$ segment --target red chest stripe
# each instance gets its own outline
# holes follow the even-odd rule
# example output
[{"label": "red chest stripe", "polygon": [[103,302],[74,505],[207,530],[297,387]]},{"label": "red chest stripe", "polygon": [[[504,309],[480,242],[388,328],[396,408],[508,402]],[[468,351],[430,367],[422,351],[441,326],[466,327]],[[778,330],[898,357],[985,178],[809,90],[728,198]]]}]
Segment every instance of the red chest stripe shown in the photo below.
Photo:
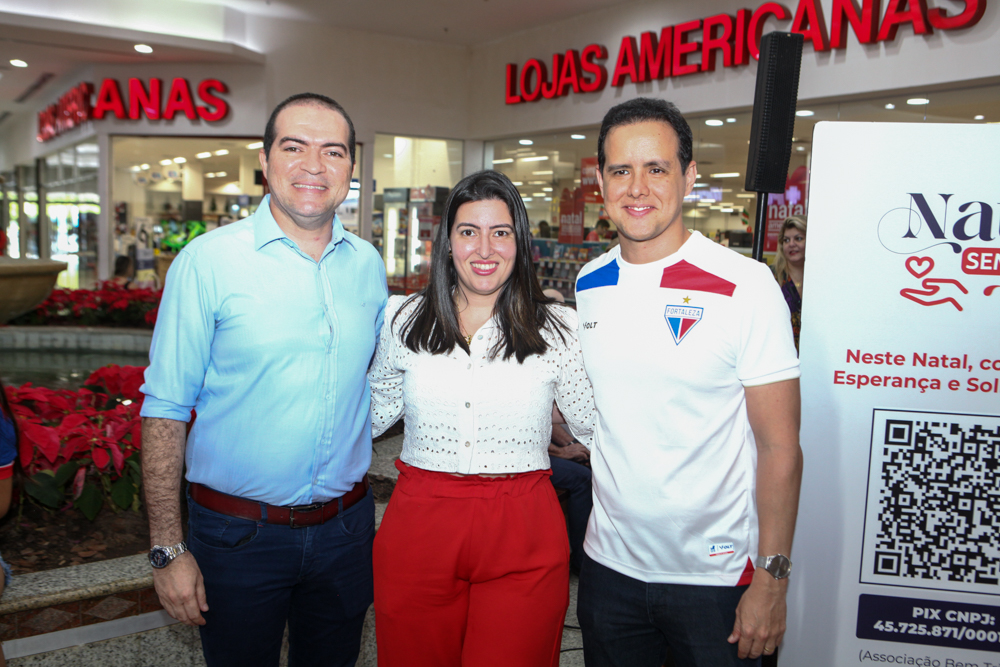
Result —
[{"label": "red chest stripe", "polygon": [[667,288],[708,292],[731,297],[736,288],[735,284],[699,268],[682,259],[681,261],[663,270],[660,287]]}]

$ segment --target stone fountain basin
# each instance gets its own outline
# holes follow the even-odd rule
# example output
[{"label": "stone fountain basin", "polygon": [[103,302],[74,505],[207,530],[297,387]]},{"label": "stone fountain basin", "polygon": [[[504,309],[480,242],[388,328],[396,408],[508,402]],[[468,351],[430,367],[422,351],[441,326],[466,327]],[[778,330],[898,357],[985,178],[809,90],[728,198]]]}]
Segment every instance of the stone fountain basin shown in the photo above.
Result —
[{"label": "stone fountain basin", "polygon": [[68,268],[66,262],[52,260],[30,259],[19,259],[0,257],[0,324],[5,324],[10,320],[37,307],[49,295],[55,284],[58,274]]}]

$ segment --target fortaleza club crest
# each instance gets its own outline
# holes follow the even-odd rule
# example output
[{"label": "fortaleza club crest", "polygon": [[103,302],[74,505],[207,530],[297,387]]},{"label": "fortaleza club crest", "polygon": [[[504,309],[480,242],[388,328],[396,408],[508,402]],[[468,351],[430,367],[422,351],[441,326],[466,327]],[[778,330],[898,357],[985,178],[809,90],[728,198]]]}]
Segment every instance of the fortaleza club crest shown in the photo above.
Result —
[{"label": "fortaleza club crest", "polygon": [[665,311],[665,318],[674,340],[679,345],[697,323],[701,320],[704,308],[698,307],[675,305],[667,305]]}]

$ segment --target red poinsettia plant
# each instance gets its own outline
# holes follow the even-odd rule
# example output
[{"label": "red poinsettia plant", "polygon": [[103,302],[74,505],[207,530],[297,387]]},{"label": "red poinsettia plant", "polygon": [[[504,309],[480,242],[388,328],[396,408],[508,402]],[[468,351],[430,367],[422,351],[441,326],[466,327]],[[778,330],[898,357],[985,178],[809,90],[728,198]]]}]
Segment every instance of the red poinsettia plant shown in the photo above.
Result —
[{"label": "red poinsettia plant", "polygon": [[108,365],[94,372],[79,391],[55,390],[27,384],[7,390],[10,404],[20,429],[19,458],[26,477],[25,492],[33,500],[52,509],[74,506],[92,521],[100,511],[106,496],[121,509],[139,509],[141,430],[140,410],[143,396],[139,389],[143,381],[144,367]]},{"label": "red poinsettia plant", "polygon": [[143,328],[154,328],[162,290],[146,289],[129,289],[112,281],[98,283],[97,289],[90,290],[80,289],[74,290],[54,289],[42,303],[32,311],[12,320],[11,325],[45,325],[100,326]]}]

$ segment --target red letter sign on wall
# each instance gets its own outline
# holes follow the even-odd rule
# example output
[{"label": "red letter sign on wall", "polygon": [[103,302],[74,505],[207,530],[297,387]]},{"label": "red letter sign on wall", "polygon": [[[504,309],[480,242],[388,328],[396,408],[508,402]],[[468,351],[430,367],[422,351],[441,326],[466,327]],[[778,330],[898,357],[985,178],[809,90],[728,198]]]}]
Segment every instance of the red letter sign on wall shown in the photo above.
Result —
[{"label": "red letter sign on wall", "polygon": [[[621,37],[611,80],[611,86],[620,87],[628,82],[639,83],[716,70],[720,54],[724,68],[742,66],[759,57],[759,41],[770,18],[779,24],[776,29],[802,34],[816,53],[845,47],[849,25],[860,44],[894,40],[900,26],[909,24],[914,35],[930,35],[934,28],[947,31],[975,26],[984,16],[987,0],[946,0],[965,5],[961,12],[938,7],[928,7],[928,0],[798,0],[794,14],[781,1],[767,0],[754,11],[744,8],[731,15],[725,13],[661,28],[659,34],[649,31]],[[572,49],[552,54],[552,78],[550,82],[544,61],[534,58],[525,61],[519,76],[517,63],[507,64],[505,102],[510,104],[564,96],[570,91],[586,93],[604,90],[609,74],[601,62],[608,58],[607,50],[602,45],[590,44],[579,55]],[[830,17],[824,16],[824,3],[830,4]],[[887,5],[884,16],[880,12],[883,2]],[[832,28],[827,32],[827,17]]]},{"label": "red letter sign on wall", "polygon": [[37,140],[41,142],[47,141],[90,120],[103,120],[108,113],[121,120],[138,120],[144,117],[149,121],[173,120],[179,111],[192,121],[218,122],[227,116],[230,108],[226,100],[218,96],[229,92],[226,84],[216,79],[204,79],[197,87],[198,100],[203,104],[196,107],[188,80],[181,78],[173,79],[164,100],[162,80],[155,78],[148,79],[148,85],[138,78],[129,78],[127,85],[128,97],[124,98],[117,79],[106,78],[101,82],[92,108],[91,103],[94,87],[89,83],[81,83],[63,95],[57,104],[51,105],[39,112]]}]

